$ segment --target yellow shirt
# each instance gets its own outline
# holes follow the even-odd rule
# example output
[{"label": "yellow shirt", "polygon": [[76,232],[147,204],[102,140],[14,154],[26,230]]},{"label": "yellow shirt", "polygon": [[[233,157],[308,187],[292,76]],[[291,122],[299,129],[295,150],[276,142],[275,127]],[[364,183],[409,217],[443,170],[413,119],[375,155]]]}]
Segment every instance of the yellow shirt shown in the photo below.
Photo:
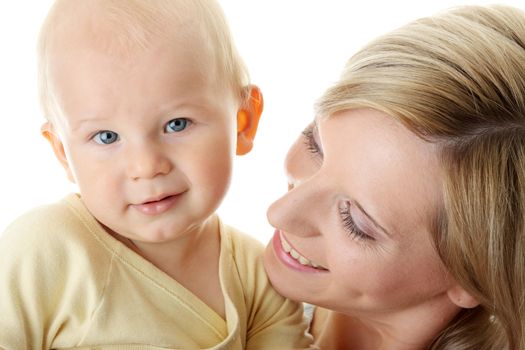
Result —
[{"label": "yellow shirt", "polygon": [[226,320],[176,281],[108,234],[89,213],[78,196],[72,194],[56,204],[38,208],[16,220],[0,238],[0,349],[27,349],[259,349],[263,350],[308,348],[313,340],[305,333],[307,325],[299,305],[280,296],[270,286],[262,265],[262,245],[255,240],[221,223],[220,228],[221,245],[219,268],[220,281],[225,300]]}]

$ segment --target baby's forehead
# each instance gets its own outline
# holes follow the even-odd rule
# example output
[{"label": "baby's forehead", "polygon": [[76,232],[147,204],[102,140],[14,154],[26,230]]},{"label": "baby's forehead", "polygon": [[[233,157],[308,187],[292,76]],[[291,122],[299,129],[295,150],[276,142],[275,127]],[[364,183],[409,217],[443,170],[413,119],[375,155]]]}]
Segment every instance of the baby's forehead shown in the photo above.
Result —
[{"label": "baby's forehead", "polygon": [[195,57],[194,65],[199,64],[206,75],[225,87],[233,89],[236,95],[242,96],[242,87],[249,84],[249,75],[234,45],[225,19],[219,4],[213,0],[56,0],[41,29],[38,48],[39,85],[40,99],[46,116],[56,114],[53,102],[53,92],[65,66],[74,67],[68,71],[76,75],[84,66],[91,68],[90,57],[96,57],[98,64],[106,59],[119,63],[123,69],[143,67],[138,64],[131,66],[142,58],[154,54],[175,58],[175,62],[186,62],[171,53],[177,52],[186,57]]},{"label": "baby's forehead", "polygon": [[191,2],[185,1],[160,1],[84,0],[58,0],[48,18],[47,28],[43,28],[42,36],[47,43],[49,49],[56,52],[71,50],[76,46],[83,45],[99,50],[115,54],[124,54],[140,48],[145,49],[162,41],[173,42],[185,40],[203,40],[208,35],[205,22],[198,19],[198,6],[190,6]]}]

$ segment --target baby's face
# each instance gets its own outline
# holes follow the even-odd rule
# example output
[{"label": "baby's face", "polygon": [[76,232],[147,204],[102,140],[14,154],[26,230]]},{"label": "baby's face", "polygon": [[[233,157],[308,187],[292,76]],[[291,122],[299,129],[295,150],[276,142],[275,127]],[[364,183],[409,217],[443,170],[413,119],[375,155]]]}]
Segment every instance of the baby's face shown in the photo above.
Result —
[{"label": "baby's face", "polygon": [[200,226],[218,207],[228,187],[235,147],[237,103],[228,89],[219,88],[211,60],[194,41],[167,44],[163,43],[146,50],[137,50],[124,57],[115,57],[90,48],[88,44],[60,55],[53,56],[51,76],[52,90],[61,113],[56,123],[66,152],[70,173],[79,187],[83,199],[91,213],[110,230],[130,239],[151,242],[160,242],[172,239]]}]

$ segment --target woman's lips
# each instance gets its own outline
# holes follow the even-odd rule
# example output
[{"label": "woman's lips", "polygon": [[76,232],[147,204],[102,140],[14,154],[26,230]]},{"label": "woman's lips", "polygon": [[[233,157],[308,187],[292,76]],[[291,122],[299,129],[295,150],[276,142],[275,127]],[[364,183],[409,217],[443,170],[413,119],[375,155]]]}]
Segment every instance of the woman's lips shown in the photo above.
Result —
[{"label": "woman's lips", "polygon": [[304,257],[300,254],[294,249],[290,245],[281,235],[280,231],[276,229],[274,236],[272,240],[272,244],[277,257],[281,260],[281,262],[290,268],[303,272],[313,272],[317,273],[328,272],[327,269],[315,263]]},{"label": "woman's lips", "polygon": [[136,204],[130,205],[141,213],[147,215],[156,215],[161,214],[169,210],[175,203],[181,194],[177,194],[175,195],[170,195],[158,200],[151,201],[145,202],[141,204]]}]

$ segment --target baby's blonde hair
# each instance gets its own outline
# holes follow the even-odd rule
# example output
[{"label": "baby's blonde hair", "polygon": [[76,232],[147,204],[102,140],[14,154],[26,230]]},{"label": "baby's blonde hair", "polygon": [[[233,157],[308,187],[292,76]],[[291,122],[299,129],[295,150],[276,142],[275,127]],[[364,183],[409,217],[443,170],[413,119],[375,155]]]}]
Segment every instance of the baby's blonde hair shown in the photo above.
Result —
[{"label": "baby's blonde hair", "polygon": [[525,349],[525,13],[519,9],[503,6],[480,7],[468,6],[453,9],[434,16],[418,20],[375,40],[350,59],[339,81],[324,94],[317,104],[317,113],[321,116],[329,116],[341,110],[367,107],[382,111],[397,119],[420,137],[440,145],[444,174],[444,202],[432,226],[436,247],[445,265],[458,282],[481,303],[478,307],[461,311],[454,321],[433,342],[431,349],[494,349]]},{"label": "baby's blonde hair", "polygon": [[[61,48],[64,33],[77,25],[85,25],[89,31],[89,40],[110,55],[125,55],[135,49],[147,49],[152,42],[158,43],[159,39],[168,41],[175,36],[196,34],[196,38],[204,41],[216,65],[210,68],[210,74],[216,74],[222,88],[231,88],[242,103],[246,97],[245,88],[249,83],[249,74],[234,44],[224,13],[216,0],[56,0],[42,25],[38,42],[38,83],[41,103],[45,117],[52,120],[56,111],[49,82],[49,69],[50,55]],[[80,11],[83,23],[76,23]],[[189,31],[181,30],[189,26]]]}]

